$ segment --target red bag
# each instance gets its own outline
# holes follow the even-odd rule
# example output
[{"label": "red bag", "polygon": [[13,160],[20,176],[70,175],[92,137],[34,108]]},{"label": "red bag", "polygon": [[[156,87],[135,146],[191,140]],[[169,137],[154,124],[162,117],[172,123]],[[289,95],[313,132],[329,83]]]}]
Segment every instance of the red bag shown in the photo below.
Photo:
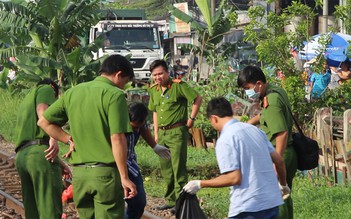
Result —
[{"label": "red bag", "polygon": [[69,199],[73,198],[73,191],[72,186],[71,184],[68,188],[63,191],[62,196],[62,202],[64,203],[68,201]]}]

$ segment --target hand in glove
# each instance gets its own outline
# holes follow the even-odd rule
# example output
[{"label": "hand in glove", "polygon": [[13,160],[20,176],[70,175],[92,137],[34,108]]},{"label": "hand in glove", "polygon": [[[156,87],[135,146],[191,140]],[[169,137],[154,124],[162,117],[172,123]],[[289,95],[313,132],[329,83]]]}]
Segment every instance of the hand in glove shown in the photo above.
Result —
[{"label": "hand in glove", "polygon": [[154,152],[158,154],[161,158],[168,159],[170,159],[171,155],[170,157],[170,150],[164,146],[157,144],[153,147]]},{"label": "hand in glove", "polygon": [[201,184],[200,180],[191,180],[193,181],[189,181],[183,188],[183,190],[187,192],[188,193],[192,194],[196,194],[201,188]]},{"label": "hand in glove", "polygon": [[280,183],[279,185],[280,191],[281,191],[283,200],[287,199],[290,195],[291,191],[288,185],[284,186],[283,187]]}]

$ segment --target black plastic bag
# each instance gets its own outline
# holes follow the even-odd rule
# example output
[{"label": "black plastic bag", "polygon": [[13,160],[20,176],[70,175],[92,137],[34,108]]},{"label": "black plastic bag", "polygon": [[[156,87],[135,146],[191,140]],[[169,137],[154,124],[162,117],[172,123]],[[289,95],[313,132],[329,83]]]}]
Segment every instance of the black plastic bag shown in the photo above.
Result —
[{"label": "black plastic bag", "polygon": [[184,191],[182,191],[176,203],[176,205],[175,210],[176,210],[175,214],[177,219],[207,219],[207,218],[204,213],[200,207],[199,202],[196,195],[193,195],[188,193]]}]

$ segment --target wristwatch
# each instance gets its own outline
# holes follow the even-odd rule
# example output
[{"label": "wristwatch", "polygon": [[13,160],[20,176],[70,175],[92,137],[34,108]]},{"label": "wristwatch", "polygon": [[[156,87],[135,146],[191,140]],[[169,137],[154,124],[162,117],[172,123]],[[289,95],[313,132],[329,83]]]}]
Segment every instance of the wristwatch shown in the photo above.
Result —
[{"label": "wristwatch", "polygon": [[67,142],[67,145],[71,145],[73,142],[72,143],[72,138],[71,136]]},{"label": "wristwatch", "polygon": [[191,120],[195,121],[196,119],[196,117],[190,117]]}]

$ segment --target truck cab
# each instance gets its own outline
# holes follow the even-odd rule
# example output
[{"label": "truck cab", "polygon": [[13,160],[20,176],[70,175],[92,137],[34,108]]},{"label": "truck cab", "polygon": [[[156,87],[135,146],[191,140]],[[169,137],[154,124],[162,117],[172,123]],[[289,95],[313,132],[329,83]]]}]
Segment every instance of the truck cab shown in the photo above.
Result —
[{"label": "truck cab", "polygon": [[89,43],[91,43],[102,34],[105,40],[103,46],[95,55],[94,53],[95,58],[99,58],[105,55],[119,54],[125,56],[130,57],[130,61],[133,67],[135,75],[135,79],[138,81],[149,81],[151,74],[149,70],[150,64],[155,60],[163,58],[163,51],[160,38],[158,26],[160,26],[155,22],[144,20],[104,20],[100,21],[90,29]]}]

